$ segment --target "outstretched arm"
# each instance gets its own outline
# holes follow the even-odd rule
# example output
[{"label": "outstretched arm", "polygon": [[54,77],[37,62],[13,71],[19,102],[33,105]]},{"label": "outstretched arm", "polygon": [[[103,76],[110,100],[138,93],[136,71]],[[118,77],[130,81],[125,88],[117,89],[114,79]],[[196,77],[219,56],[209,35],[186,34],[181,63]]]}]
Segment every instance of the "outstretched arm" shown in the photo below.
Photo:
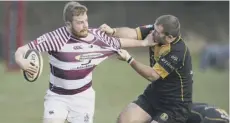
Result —
[{"label": "outstretched arm", "polygon": [[143,64],[137,61],[132,57],[129,54],[126,50],[122,50],[122,49],[118,51],[118,53],[120,56],[118,57],[120,60],[127,61],[136,72],[143,77],[148,80],[151,81],[151,82],[156,80],[160,78],[160,76],[154,69],[149,66]]},{"label": "outstretched arm", "polygon": [[119,38],[121,43],[121,47],[123,48],[128,47],[142,47],[151,46],[155,45],[152,39],[151,34],[150,34],[153,29],[153,26],[151,25],[145,26],[134,28],[124,27],[116,28],[112,28],[106,24],[104,24],[100,26],[100,30],[106,33],[107,35]]},{"label": "outstretched arm", "polygon": [[153,67],[150,67],[139,62],[135,60],[129,54],[126,50],[122,50],[122,49],[118,51],[119,56],[119,60],[120,59],[124,61],[127,61],[132,67],[135,71],[145,78],[150,81],[154,81],[160,78],[164,79],[165,78],[171,73],[175,70],[179,68],[184,65],[184,57],[185,59],[184,53],[186,51],[184,48],[184,52],[173,51],[169,52],[167,55],[160,57],[159,61],[156,62]]},{"label": "outstretched arm", "polygon": [[102,24],[100,27],[101,31],[102,31],[111,36],[117,37],[120,38],[126,38],[133,39],[142,40],[146,38],[148,34],[150,34],[153,29],[154,31],[154,26],[152,25],[148,25],[142,26],[135,28],[126,27],[112,28],[106,24]]},{"label": "outstretched arm", "polygon": [[153,38],[151,34],[149,34],[144,40],[140,40],[128,38],[118,38],[120,39],[120,43],[122,48],[131,47],[142,47],[153,46],[157,44],[157,43],[153,41]]},{"label": "outstretched arm", "polygon": [[114,35],[111,35],[117,37],[122,38],[137,39],[138,39],[137,33],[136,29],[127,27],[121,27],[119,28],[113,28],[113,32],[111,33]]},{"label": "outstretched arm", "polygon": [[112,47],[116,49],[124,48],[129,47],[143,47],[152,46],[156,44],[154,41],[153,43],[152,36],[150,33],[144,40],[140,40],[129,38],[120,38],[112,36],[111,36],[105,32],[100,30],[96,30],[97,34],[98,35],[103,38],[104,38],[107,43]]}]

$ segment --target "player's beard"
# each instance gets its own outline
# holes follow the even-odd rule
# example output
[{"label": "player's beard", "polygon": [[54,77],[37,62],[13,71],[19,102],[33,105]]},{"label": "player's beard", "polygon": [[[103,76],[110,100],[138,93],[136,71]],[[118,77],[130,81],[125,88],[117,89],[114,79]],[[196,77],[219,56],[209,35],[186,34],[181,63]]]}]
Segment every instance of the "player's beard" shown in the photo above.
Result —
[{"label": "player's beard", "polygon": [[160,45],[164,45],[168,43],[166,40],[166,36],[160,37],[161,36],[157,36],[154,38],[155,42],[156,42]]},{"label": "player's beard", "polygon": [[73,27],[71,30],[74,36],[78,37],[79,38],[84,38],[88,36],[88,29],[84,29],[79,32],[75,31],[75,29]]}]

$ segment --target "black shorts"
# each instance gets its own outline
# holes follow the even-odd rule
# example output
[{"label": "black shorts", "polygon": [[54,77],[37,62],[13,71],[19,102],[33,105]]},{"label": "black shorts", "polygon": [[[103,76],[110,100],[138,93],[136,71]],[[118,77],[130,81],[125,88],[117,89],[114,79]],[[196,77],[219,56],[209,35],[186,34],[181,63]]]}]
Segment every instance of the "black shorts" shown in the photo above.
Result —
[{"label": "black shorts", "polygon": [[140,95],[137,100],[136,99],[133,103],[137,104],[139,106],[152,117],[152,120],[154,120],[158,122],[159,123],[185,123],[188,118],[190,111],[191,104],[190,103],[184,104],[175,104],[171,103],[167,105],[156,103],[150,102],[146,96],[142,95]]}]

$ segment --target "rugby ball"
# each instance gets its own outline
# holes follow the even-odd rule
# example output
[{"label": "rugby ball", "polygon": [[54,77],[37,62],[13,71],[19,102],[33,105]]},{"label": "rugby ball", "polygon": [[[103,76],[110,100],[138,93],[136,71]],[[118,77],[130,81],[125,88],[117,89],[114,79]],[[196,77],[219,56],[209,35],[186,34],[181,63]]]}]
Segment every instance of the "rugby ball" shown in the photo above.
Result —
[{"label": "rugby ball", "polygon": [[27,51],[24,57],[26,59],[32,60],[31,61],[32,63],[38,67],[38,72],[36,73],[32,76],[28,75],[28,72],[24,71],[23,70],[23,75],[25,79],[29,82],[33,82],[37,80],[41,74],[42,73],[43,65],[43,60],[41,55],[40,52],[39,52],[36,50],[31,49]]}]

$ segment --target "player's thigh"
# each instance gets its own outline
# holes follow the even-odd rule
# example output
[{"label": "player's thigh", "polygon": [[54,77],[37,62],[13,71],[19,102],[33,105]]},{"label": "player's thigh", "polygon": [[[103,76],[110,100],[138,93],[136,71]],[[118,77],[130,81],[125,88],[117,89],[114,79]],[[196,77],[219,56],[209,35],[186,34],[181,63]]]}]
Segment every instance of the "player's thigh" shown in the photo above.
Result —
[{"label": "player's thigh", "polygon": [[[93,109],[91,108],[92,109],[88,108],[82,109],[83,108],[78,108],[78,110],[74,110],[72,107],[73,110],[70,111],[67,118],[67,121],[71,123],[93,123],[94,111],[94,107]],[[76,107],[75,109],[77,109]]]},{"label": "player's thigh", "polygon": [[151,116],[141,108],[141,107],[134,103],[130,103],[120,114],[118,118],[117,123],[149,123],[151,120]]},{"label": "player's thigh", "polygon": [[60,95],[51,94],[47,94],[45,98],[44,105],[44,111],[43,118],[45,123],[52,123],[56,122],[60,123],[64,123],[65,119],[66,120],[68,113],[68,109],[67,107],[68,105],[64,96]]},{"label": "player's thigh", "polygon": [[93,123],[94,112],[95,108],[95,90],[94,92],[93,88],[90,88],[85,91],[77,95],[74,95],[69,106],[70,110],[68,115],[67,120],[72,123]]}]

